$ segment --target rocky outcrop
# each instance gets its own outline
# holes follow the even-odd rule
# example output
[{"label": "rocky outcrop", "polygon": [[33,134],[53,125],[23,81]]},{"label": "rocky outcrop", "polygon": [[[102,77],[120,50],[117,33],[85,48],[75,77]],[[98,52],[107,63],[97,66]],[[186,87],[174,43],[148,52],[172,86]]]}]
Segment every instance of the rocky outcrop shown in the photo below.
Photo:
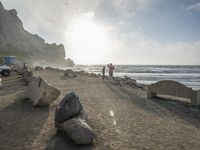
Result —
[{"label": "rocky outcrop", "polygon": [[11,10],[5,10],[1,2],[0,3],[0,54],[3,55],[15,55],[20,60],[33,65],[48,66],[56,67],[60,67],[73,66],[74,62],[71,59],[65,60],[65,49],[63,45],[62,44],[58,45],[54,43],[52,44],[45,43],[45,40],[40,37],[36,34],[32,34],[27,31],[23,28],[23,24],[22,22],[17,15],[17,11],[13,9]]},{"label": "rocky outcrop", "polygon": [[61,91],[47,83],[47,82],[40,77],[32,77],[32,78],[28,85],[28,91],[27,95],[30,100],[33,101],[33,106],[48,106],[49,104],[60,96]]}]

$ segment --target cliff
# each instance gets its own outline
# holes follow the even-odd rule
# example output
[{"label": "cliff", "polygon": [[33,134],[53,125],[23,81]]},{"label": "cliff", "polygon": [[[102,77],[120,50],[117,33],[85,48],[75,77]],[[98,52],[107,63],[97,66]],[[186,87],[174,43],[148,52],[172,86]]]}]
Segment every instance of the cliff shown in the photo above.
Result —
[{"label": "cliff", "polygon": [[51,66],[56,67],[63,67],[70,66],[74,65],[73,61],[69,59],[67,62],[65,59],[65,49],[63,45],[62,44],[58,45],[54,43],[52,44],[45,43],[45,40],[35,34],[32,34],[25,30],[22,22],[17,15],[17,11],[15,9],[9,10],[4,9],[4,8],[1,2],[0,3],[0,54],[3,55],[15,55],[19,59],[33,65]]}]

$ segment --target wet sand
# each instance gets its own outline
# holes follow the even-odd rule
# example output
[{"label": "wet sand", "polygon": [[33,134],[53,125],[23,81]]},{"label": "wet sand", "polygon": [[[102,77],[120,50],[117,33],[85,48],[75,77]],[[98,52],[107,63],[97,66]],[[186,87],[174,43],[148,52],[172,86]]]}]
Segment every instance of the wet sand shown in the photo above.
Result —
[{"label": "wet sand", "polygon": [[[114,83],[111,79],[102,81],[102,78],[96,78],[83,76],[79,76],[75,78],[64,77],[62,72],[51,70],[45,70],[43,71],[34,71],[34,75],[42,77],[54,86],[61,89],[61,96],[48,107],[40,107],[34,108],[29,100],[25,98],[26,90],[23,80],[20,76],[13,74],[8,78],[3,77],[0,89],[0,150],[28,149],[37,150],[43,149],[48,150],[89,150],[94,149],[109,150],[120,149],[118,150],[147,149],[181,149],[199,149],[200,145],[200,107],[191,107],[186,103],[182,102],[156,98],[146,99],[146,91],[137,88],[133,88],[127,85],[120,86]],[[95,140],[93,145],[83,146],[77,146],[71,141],[66,139],[56,132],[54,125],[54,112],[57,105],[64,96],[71,91],[76,92],[79,96],[81,101],[88,116],[88,124],[93,128],[97,135],[97,139]]]}]

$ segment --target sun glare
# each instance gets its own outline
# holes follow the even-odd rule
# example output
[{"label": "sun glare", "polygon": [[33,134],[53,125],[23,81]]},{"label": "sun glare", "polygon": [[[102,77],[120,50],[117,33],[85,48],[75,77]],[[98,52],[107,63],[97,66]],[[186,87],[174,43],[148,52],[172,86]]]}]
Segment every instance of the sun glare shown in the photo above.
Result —
[{"label": "sun glare", "polygon": [[71,57],[77,62],[83,64],[99,63],[99,61],[101,61],[105,54],[108,43],[109,42],[107,33],[105,29],[101,26],[92,20],[92,14],[89,15],[89,17],[87,13],[87,17],[81,17],[73,21],[67,33],[68,35],[69,33],[69,39],[71,51]]}]

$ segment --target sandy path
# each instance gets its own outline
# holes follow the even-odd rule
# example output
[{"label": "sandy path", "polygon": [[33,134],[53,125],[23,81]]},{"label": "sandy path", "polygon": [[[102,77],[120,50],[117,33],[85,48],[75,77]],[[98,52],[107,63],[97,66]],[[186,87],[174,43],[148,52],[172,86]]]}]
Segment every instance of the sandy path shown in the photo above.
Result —
[{"label": "sandy path", "polygon": [[[8,106],[1,110],[0,121],[0,138],[2,149],[10,148],[15,145],[16,149],[65,149],[83,149],[87,150],[92,149],[100,149],[104,150],[115,149],[124,150],[129,149],[182,149],[199,149],[200,145],[200,109],[198,108],[189,107],[183,103],[179,102],[159,99],[145,99],[145,91],[137,89],[133,89],[127,86],[117,86],[110,80],[103,81],[99,79],[80,77],[72,79],[62,78],[63,74],[61,72],[49,71],[38,71],[33,74],[39,75],[50,82],[53,85],[61,89],[62,93],[59,99],[54,102],[49,108],[32,108],[27,100],[16,101]],[[53,123],[54,111],[57,104],[65,95],[71,91],[74,91],[78,94],[86,112],[88,115],[88,121],[97,134],[97,138],[93,146],[75,146],[71,141],[67,142],[63,137],[57,134]],[[16,126],[22,126],[19,131],[16,131]],[[12,123],[9,127],[5,126],[9,121]],[[13,117],[19,118],[13,121]],[[26,140],[27,136],[31,140]],[[14,107],[9,108],[10,105]],[[22,138],[19,137],[23,134]]]}]

